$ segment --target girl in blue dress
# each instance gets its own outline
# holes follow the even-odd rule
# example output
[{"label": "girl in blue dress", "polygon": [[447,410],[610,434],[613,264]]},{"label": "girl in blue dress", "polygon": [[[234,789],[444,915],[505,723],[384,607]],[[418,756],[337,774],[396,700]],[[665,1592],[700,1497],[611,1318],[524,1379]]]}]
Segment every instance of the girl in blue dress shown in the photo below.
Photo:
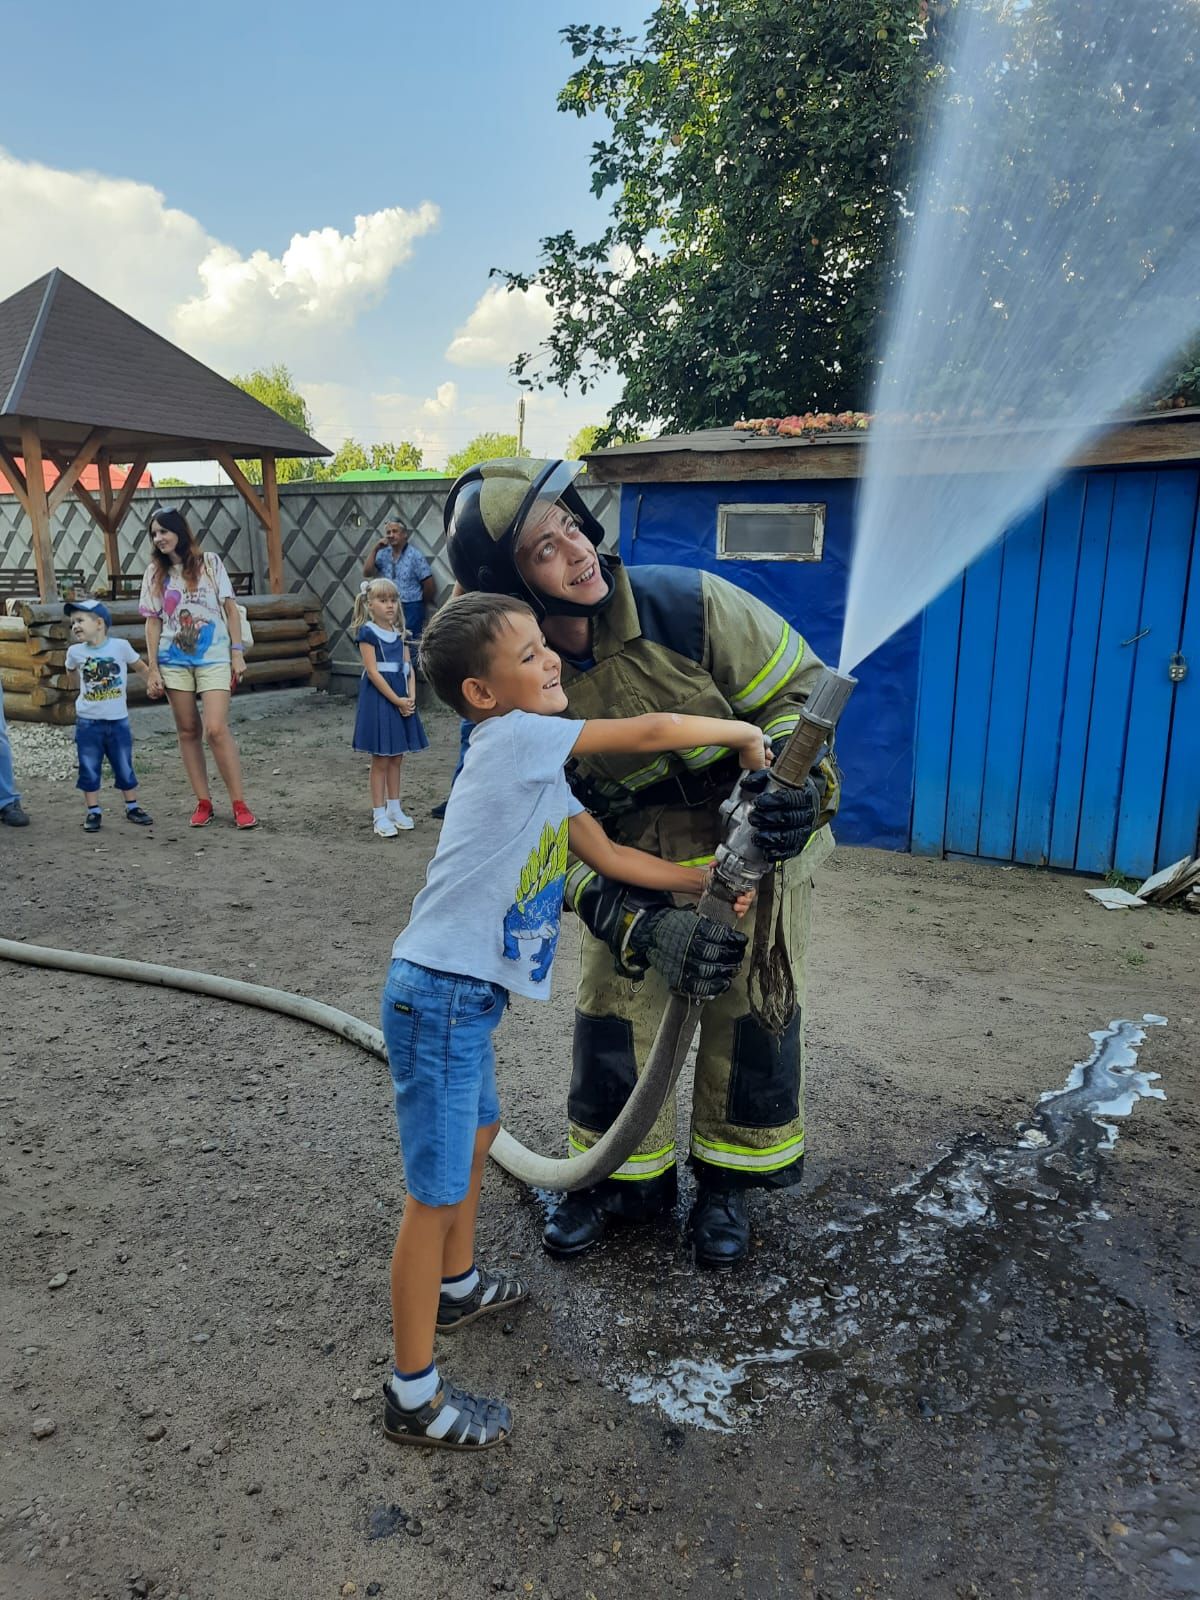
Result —
[{"label": "girl in blue dress", "polygon": [[428,740],[416,709],[415,677],[404,629],[404,615],[396,586],[390,580],[378,578],[362,584],[354,606],[352,626],[363,664],[353,741],[353,750],[371,755],[370,782],[374,834],[387,839],[415,826],[399,803],[403,755],[428,748]]}]

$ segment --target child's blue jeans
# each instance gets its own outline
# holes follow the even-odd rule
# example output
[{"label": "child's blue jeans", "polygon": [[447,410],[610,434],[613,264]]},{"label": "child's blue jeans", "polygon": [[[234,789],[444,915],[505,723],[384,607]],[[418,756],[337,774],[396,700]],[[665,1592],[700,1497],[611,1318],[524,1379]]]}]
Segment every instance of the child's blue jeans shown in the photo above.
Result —
[{"label": "child's blue jeans", "polygon": [[108,757],[117,789],[123,791],[136,790],[138,782],[132,763],[132,734],[128,718],[103,719],[79,717],[76,723],[75,735],[79,766],[79,776],[75,787],[86,793],[98,792],[101,788],[103,758]]},{"label": "child's blue jeans", "polygon": [[468,1193],[478,1128],[494,1125],[500,1118],[492,1037],[507,1004],[507,990],[495,983],[431,970],[398,958],[391,963],[382,1001],[382,1027],[388,1052],[408,1193],[427,1206],[457,1205]]}]

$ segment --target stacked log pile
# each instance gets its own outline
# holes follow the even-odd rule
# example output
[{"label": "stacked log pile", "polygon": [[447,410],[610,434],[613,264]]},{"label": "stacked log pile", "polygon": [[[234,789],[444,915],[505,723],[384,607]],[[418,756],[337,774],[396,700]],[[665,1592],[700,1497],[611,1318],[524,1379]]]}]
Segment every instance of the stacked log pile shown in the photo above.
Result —
[{"label": "stacked log pile", "polygon": [[[0,617],[0,684],[3,688],[5,714],[8,719],[61,724],[73,724],[75,694],[64,661],[71,642],[70,624],[60,602],[12,601],[14,614]],[[283,595],[255,594],[238,597],[248,613],[255,641],[246,653],[247,667],[241,691],[289,686],[327,687],[331,660],[318,602],[311,593]],[[135,600],[104,600],[113,618],[112,634],[123,637],[145,658],[145,628]],[[130,672],[127,695],[131,705],[148,703],[142,678]]]}]

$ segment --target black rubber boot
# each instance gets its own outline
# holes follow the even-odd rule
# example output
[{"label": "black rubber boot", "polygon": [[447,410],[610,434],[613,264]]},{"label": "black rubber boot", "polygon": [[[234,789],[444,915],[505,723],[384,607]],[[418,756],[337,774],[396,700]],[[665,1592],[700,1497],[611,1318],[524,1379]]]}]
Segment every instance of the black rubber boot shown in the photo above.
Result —
[{"label": "black rubber boot", "polygon": [[543,1232],[542,1243],[547,1253],[558,1258],[573,1258],[585,1252],[601,1241],[607,1229],[608,1216],[595,1190],[591,1189],[565,1194],[553,1212]]},{"label": "black rubber boot", "polygon": [[749,1249],[750,1225],[745,1189],[722,1189],[701,1187],[691,1213],[689,1226],[698,1266],[718,1270],[730,1269],[746,1258]]}]

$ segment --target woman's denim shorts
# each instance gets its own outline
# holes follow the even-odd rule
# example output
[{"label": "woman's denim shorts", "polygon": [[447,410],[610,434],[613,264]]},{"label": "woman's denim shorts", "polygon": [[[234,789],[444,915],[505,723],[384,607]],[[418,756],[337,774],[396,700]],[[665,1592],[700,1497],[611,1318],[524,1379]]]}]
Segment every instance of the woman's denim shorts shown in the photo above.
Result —
[{"label": "woman's denim shorts", "polygon": [[428,1207],[458,1204],[468,1193],[477,1130],[500,1121],[492,1036],[508,1002],[507,990],[495,983],[431,970],[398,958],[391,963],[382,1001],[382,1027],[388,1052],[408,1193]]}]

